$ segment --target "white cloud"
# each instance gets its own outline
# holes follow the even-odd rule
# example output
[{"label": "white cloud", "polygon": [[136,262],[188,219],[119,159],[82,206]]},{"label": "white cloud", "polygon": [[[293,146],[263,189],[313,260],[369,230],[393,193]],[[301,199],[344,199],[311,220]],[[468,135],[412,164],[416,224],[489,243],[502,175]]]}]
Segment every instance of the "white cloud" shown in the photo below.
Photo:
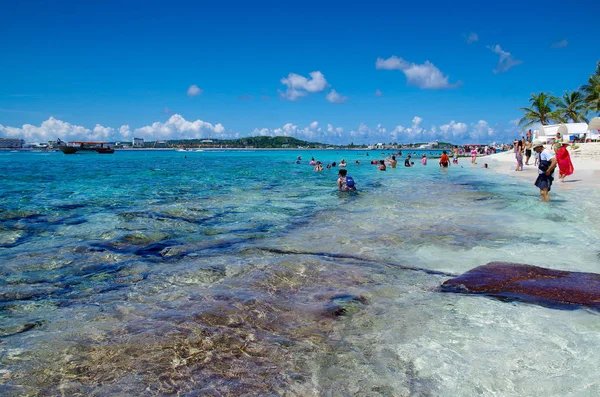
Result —
[{"label": "white cloud", "polygon": [[439,140],[457,143],[472,143],[509,142],[515,137],[520,136],[520,131],[513,121],[504,123],[503,127],[491,126],[485,119],[470,123],[451,121],[438,127],[434,125],[426,126],[423,118],[416,116],[412,118],[408,127],[401,124],[386,126],[378,122],[373,128],[362,122],[357,128],[348,130],[328,124],[324,127],[317,121],[310,122],[304,128],[289,122],[278,128],[259,128],[242,133],[227,130],[221,123],[214,124],[201,120],[189,121],[176,113],[164,122],[157,122],[140,128],[132,129],[128,124],[117,128],[107,127],[97,124],[91,129],[61,121],[52,117],[37,126],[26,124],[20,128],[0,125],[0,136],[24,138],[27,142],[43,142],[60,138],[66,141],[73,140],[92,141],[96,140],[109,141],[130,141],[133,136],[149,140],[166,139],[239,138],[243,136],[291,136],[308,141],[338,144],[347,144],[351,142],[355,144],[385,142],[418,142]]},{"label": "white cloud", "polygon": [[341,104],[347,101],[348,97],[347,96],[343,96],[341,95],[333,89],[332,89],[330,93],[326,96],[327,101],[331,103]]},{"label": "white cloud", "polygon": [[82,126],[74,125],[51,117],[37,126],[26,124],[19,128],[0,125],[0,135],[23,138],[28,142],[45,142],[59,138],[65,141],[75,140],[88,141],[114,141],[129,140],[134,136],[150,140],[159,139],[195,139],[208,137],[221,138],[232,138],[239,137],[238,133],[227,134],[222,124],[213,124],[200,120],[191,122],[186,120],[179,114],[175,114],[164,123],[156,122],[151,125],[138,128],[132,131],[128,125],[124,125],[117,129],[97,124],[92,130]]},{"label": "white cloud", "polygon": [[343,133],[343,128],[339,127],[334,128],[331,124],[328,124],[327,127],[327,132],[331,134],[332,133],[334,133],[338,135],[341,135],[342,131]]},{"label": "white cloud", "polygon": [[568,46],[568,41],[565,39],[562,40],[557,42],[556,42],[551,45],[551,48],[563,48]]},{"label": "white cloud", "polygon": [[288,136],[312,142],[331,143],[347,143],[348,138],[344,134],[344,130],[340,127],[335,127],[330,124],[327,124],[327,128],[324,130],[320,127],[318,122],[314,121],[305,127],[300,127],[292,123],[285,123],[282,127],[273,129],[267,128],[254,129],[250,135],[273,136]]},{"label": "white cloud", "polygon": [[287,87],[285,92],[280,92],[280,98],[295,101],[299,98],[308,95],[308,93],[314,93],[323,91],[329,86],[323,74],[319,71],[314,71],[309,74],[311,78],[307,78],[298,74],[290,73],[287,78],[281,78],[280,83],[286,85]]},{"label": "white cloud", "polygon": [[196,85],[194,84],[195,85],[190,85],[187,91],[187,95],[191,97],[197,96],[201,94],[202,94],[203,90]]},{"label": "white cloud", "polygon": [[128,139],[132,137],[132,136],[129,125],[124,125],[119,128],[119,133],[121,138]]},{"label": "white cloud", "polygon": [[383,95],[382,91],[378,89],[377,89],[374,94],[375,96],[380,97]]},{"label": "white cloud", "polygon": [[69,139],[74,140],[78,139],[87,140],[93,140],[94,136],[91,130],[82,126],[74,125],[51,117],[42,123],[39,127],[34,125],[26,124],[19,128],[0,125],[0,132],[9,137],[18,137],[24,139],[28,142],[45,142],[59,138],[65,140]]},{"label": "white cloud", "polygon": [[93,133],[91,137],[95,140],[102,141],[107,141],[111,139],[114,135],[115,129],[110,127],[104,127],[99,124],[96,124],[96,125],[92,131],[93,131]]},{"label": "white cloud", "polygon": [[424,89],[440,89],[453,88],[457,87],[460,83],[450,84],[448,76],[444,76],[442,72],[430,62],[428,61],[421,65],[416,64],[395,56],[386,59],[378,58],[376,62],[376,69],[391,70],[401,70],[406,76],[408,85],[415,86]]},{"label": "white cloud", "polygon": [[511,68],[518,65],[523,63],[523,61],[514,58],[510,53],[500,49],[502,48],[498,45],[494,46],[488,46],[487,48],[493,52],[499,55],[499,59],[498,66],[492,71],[496,74],[503,73],[507,71]]},{"label": "white cloud", "polygon": [[134,130],[134,136],[151,140],[158,139],[197,139],[211,137],[216,138],[231,137],[225,133],[225,129],[222,124],[218,124],[214,125],[210,123],[198,119],[192,122],[186,120],[180,114],[174,114],[164,123],[156,122],[151,125],[139,128]]},{"label": "white cloud", "polygon": [[476,123],[472,123],[471,128],[469,132],[469,137],[474,140],[475,143],[480,142],[491,142],[495,137],[495,129],[490,126],[486,120],[480,120]]},{"label": "white cloud", "polygon": [[471,44],[479,41],[479,38],[477,34],[473,32],[471,32],[467,35],[465,35],[465,39],[468,44]]},{"label": "white cloud", "polygon": [[455,122],[453,119],[450,123],[442,125],[439,128],[441,132],[441,137],[446,140],[451,140],[462,139],[468,131],[468,125],[464,123],[460,122]]}]

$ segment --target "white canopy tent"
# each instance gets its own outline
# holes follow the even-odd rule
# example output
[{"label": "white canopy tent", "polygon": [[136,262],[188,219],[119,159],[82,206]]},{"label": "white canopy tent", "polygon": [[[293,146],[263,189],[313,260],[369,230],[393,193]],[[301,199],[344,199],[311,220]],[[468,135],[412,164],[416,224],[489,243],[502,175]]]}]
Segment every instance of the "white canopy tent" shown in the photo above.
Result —
[{"label": "white canopy tent", "polygon": [[555,139],[556,133],[560,131],[562,138],[567,137],[570,141],[572,136],[580,136],[588,133],[588,123],[563,123],[565,124],[546,125],[542,125],[537,132],[537,137],[535,138],[547,143]]}]

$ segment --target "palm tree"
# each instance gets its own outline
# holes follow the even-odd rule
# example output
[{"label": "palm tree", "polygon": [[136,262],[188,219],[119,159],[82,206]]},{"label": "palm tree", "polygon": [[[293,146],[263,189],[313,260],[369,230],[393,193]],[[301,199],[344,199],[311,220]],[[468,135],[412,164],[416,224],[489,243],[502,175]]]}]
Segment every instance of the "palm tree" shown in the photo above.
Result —
[{"label": "palm tree", "polygon": [[570,120],[575,123],[584,122],[589,123],[588,119],[585,117],[588,107],[584,100],[584,95],[578,91],[570,91],[572,92],[565,91],[562,97],[556,101],[556,111],[562,122],[566,122]]},{"label": "palm tree", "polygon": [[562,121],[558,113],[552,109],[552,106],[556,104],[557,100],[556,98],[541,91],[538,95],[532,93],[529,101],[531,102],[531,107],[518,109],[526,113],[520,120],[518,124],[525,128],[533,124],[538,123],[545,125],[549,124],[551,120]]},{"label": "palm tree", "polygon": [[585,96],[585,102],[589,110],[593,112],[600,112],[600,60],[597,64],[596,70],[594,74],[589,77],[588,83],[580,87],[580,91],[581,90]]}]

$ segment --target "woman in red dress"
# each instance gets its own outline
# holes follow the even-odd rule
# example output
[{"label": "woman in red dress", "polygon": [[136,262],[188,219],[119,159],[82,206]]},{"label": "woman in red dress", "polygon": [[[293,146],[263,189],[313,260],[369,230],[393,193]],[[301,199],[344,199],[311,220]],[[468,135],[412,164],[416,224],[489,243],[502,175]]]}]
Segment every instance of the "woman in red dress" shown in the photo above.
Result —
[{"label": "woman in red dress", "polygon": [[570,158],[570,155],[566,147],[570,144],[564,137],[560,145],[556,150],[556,157],[558,165],[559,171],[559,179],[564,182],[565,177],[570,175],[574,173],[574,168]]}]

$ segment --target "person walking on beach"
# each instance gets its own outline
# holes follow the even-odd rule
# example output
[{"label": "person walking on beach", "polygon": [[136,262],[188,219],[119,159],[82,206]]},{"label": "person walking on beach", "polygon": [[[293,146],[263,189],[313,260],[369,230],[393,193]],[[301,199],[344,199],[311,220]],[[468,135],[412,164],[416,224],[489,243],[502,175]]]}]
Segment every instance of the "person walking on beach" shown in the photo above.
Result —
[{"label": "person walking on beach", "polygon": [[559,132],[557,132],[555,137],[554,142],[553,148],[555,152],[560,148],[562,141],[561,133]]},{"label": "person walking on beach", "polygon": [[564,138],[562,142],[560,147],[556,151],[556,158],[559,170],[559,178],[561,182],[564,182],[564,178],[574,173],[574,169],[567,146],[571,144]]},{"label": "person walking on beach", "polygon": [[531,148],[532,144],[530,132],[528,132],[528,135],[525,142],[525,165],[529,165],[529,160],[531,156],[532,152]]},{"label": "person walking on beach", "polygon": [[449,158],[446,151],[444,150],[441,157],[439,162],[439,166],[443,168],[447,168],[449,165]]},{"label": "person walking on beach", "polygon": [[515,142],[514,152],[517,163],[515,171],[522,171],[523,169],[523,140],[519,140]]},{"label": "person walking on beach", "polygon": [[338,173],[338,178],[337,182],[338,188],[341,191],[355,191],[356,189],[355,183],[352,177],[351,177],[347,175],[347,170],[345,169],[340,169]]},{"label": "person walking on beach", "polygon": [[552,174],[557,165],[557,161],[552,151],[544,148],[544,145],[542,141],[536,140],[532,144],[532,148],[538,155],[539,162],[538,163],[538,176],[534,184],[540,189],[540,193],[543,201],[550,202],[550,197],[549,192],[550,192],[552,183],[554,179]]}]

